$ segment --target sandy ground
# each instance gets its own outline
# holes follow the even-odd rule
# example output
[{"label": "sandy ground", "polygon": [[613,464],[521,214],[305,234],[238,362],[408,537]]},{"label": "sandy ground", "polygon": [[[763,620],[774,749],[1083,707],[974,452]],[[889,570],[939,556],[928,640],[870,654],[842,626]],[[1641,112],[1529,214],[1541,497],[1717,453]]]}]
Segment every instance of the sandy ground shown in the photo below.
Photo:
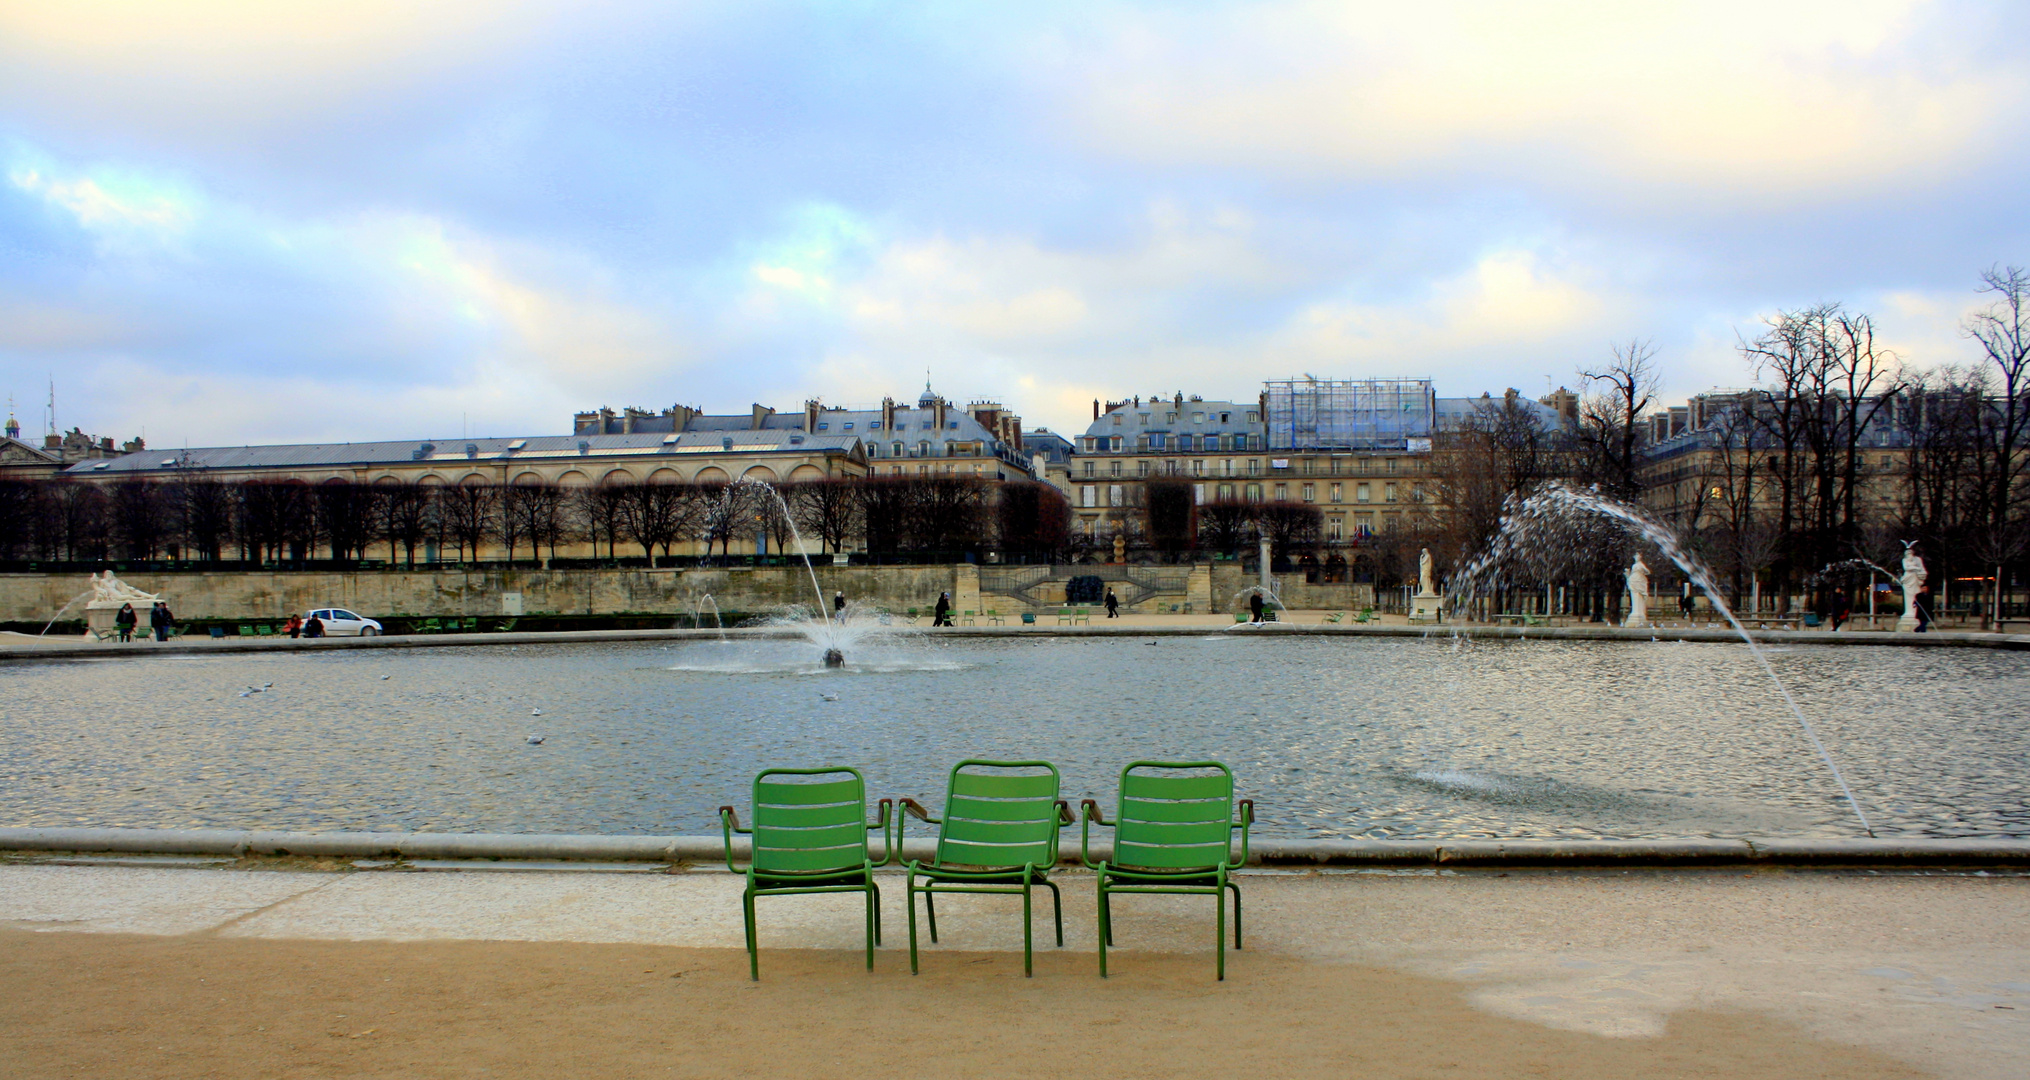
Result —
[{"label": "sandy ground", "polygon": [[1210,905],[1188,897],[1121,901],[1113,978],[1096,977],[1089,878],[1065,874],[1067,947],[1049,948],[1040,907],[1037,978],[1021,978],[1018,907],[997,897],[940,904],[944,944],[925,948],[923,975],[909,976],[899,887],[885,894],[887,939],[871,974],[863,970],[850,898],[763,898],[761,983],[745,980],[735,877],[709,870],[663,874],[282,871],[0,864],[0,1076],[826,1076],[911,1071],[931,1076],[1127,1075],[1436,1076],[2018,1077],[2030,1059],[2030,879],[1773,873],[1248,874],[1248,950],[1230,954],[1227,983],[1212,980]]}]

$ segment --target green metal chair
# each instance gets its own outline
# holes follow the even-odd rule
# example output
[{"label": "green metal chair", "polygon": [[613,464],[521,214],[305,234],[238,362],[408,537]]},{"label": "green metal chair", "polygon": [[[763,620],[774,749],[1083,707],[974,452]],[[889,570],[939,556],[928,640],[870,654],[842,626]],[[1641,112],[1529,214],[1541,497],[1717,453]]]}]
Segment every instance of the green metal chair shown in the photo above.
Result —
[{"label": "green metal chair", "polygon": [[1068,805],[1059,798],[1059,771],[1048,762],[968,759],[957,764],[950,773],[943,818],[931,817],[927,809],[907,796],[900,800],[891,854],[899,862],[905,814],[940,827],[935,861],[928,863],[913,860],[906,863],[912,974],[918,971],[915,895],[924,894],[932,943],[938,942],[933,896],[940,892],[1021,894],[1023,901],[1025,977],[1033,972],[1032,888],[1038,884],[1052,891],[1057,945],[1063,947],[1061,893],[1046,875],[1056,865],[1061,828],[1074,822]]},{"label": "green metal chair", "polygon": [[[1094,799],[1082,801],[1081,858],[1096,873],[1100,975],[1106,977],[1106,948],[1114,942],[1109,898],[1115,893],[1210,894],[1217,898],[1216,946],[1218,979],[1224,979],[1225,892],[1232,891],[1234,903],[1234,948],[1242,948],[1242,912],[1239,886],[1228,875],[1247,861],[1249,830],[1254,817],[1252,800],[1233,801],[1234,783],[1230,768],[1217,761],[1179,762],[1136,761],[1121,770],[1116,820],[1107,822]],[[1089,831],[1091,822],[1116,829],[1112,859],[1096,862],[1090,858]],[[1241,833],[1240,856],[1232,858],[1231,835],[1235,829]]]},{"label": "green metal chair", "polygon": [[751,978],[758,980],[758,947],[754,901],[757,895],[862,892],[866,895],[866,963],[872,971],[875,947],[880,943],[879,890],[872,875],[876,864],[869,857],[867,833],[887,829],[892,802],[882,798],[877,821],[866,822],[865,780],[855,768],[833,767],[813,769],[770,769],[757,775],[753,784],[753,828],[741,828],[734,806],[719,807],[728,869],[737,874],[731,837],[735,832],[753,836],[742,904]]}]

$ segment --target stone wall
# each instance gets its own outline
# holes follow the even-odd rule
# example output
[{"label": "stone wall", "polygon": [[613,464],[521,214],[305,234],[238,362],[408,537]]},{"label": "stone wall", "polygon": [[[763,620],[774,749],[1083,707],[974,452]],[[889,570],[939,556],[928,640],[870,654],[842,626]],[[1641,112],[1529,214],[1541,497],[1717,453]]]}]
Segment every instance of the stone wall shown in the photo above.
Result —
[{"label": "stone wall", "polygon": [[[757,612],[813,601],[809,575],[799,569],[641,570],[435,570],[328,573],[317,572],[136,574],[122,579],[143,591],[161,593],[179,619],[275,618],[323,606],[344,607],[369,616],[412,615],[429,617],[562,614],[689,613],[702,595],[710,594],[722,611]],[[978,607],[977,574],[972,566],[938,566],[817,568],[816,573],[828,603],[835,590],[844,590],[849,600],[897,609],[933,607],[940,591],[953,590],[955,606],[964,606],[961,578],[971,578],[971,606]],[[90,584],[84,576],[0,574],[0,621],[45,621]],[[82,599],[65,616],[82,619]]]},{"label": "stone wall", "polygon": [[[381,570],[360,573],[306,572],[137,574],[122,579],[143,591],[162,593],[179,619],[277,618],[319,607],[342,607],[373,617],[408,615],[427,617],[570,614],[687,613],[708,593],[722,611],[754,613],[812,601],[810,577],[800,568],[692,570]],[[942,590],[952,592],[954,610],[995,608],[1007,616],[1026,609],[1015,597],[981,592],[978,567],[962,565],[816,568],[816,576],[827,601],[839,589],[852,601],[896,610],[932,608]],[[0,622],[44,621],[91,585],[85,576],[0,574]],[[1235,565],[1191,567],[1185,594],[1157,594],[1128,610],[1163,614],[1186,603],[1197,613],[1245,609],[1232,598],[1257,579]],[[1372,602],[1372,588],[1365,585],[1307,585],[1300,574],[1277,575],[1278,590],[1288,607],[1351,611]],[[1109,565],[1079,568],[1111,582],[1123,596],[1130,593],[1123,580],[1109,580]],[[84,600],[80,600],[65,617],[82,619]]]}]

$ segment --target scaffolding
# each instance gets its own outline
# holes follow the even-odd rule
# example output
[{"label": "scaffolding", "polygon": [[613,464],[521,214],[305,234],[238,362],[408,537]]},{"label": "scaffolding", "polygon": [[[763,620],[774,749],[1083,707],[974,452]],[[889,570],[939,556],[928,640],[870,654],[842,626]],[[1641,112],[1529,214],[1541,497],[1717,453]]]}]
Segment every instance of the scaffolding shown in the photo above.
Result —
[{"label": "scaffolding", "polygon": [[1436,399],[1429,379],[1330,380],[1307,378],[1266,381],[1264,394],[1269,447],[1273,450],[1404,450],[1412,439],[1428,440],[1433,424]]}]

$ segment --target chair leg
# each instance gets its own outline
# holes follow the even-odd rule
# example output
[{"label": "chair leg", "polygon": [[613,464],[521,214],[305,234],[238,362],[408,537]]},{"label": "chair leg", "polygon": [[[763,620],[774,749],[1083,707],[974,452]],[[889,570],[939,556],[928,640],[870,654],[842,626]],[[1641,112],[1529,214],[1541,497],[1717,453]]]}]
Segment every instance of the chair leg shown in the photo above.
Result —
[{"label": "chair leg", "polygon": [[913,975],[918,973],[917,930],[916,914],[914,900],[917,891],[914,885],[914,874],[910,873],[907,880],[907,902],[911,969]]},{"label": "chair leg", "polygon": [[1236,882],[1229,881],[1225,886],[1233,892],[1234,932],[1234,949],[1239,950],[1243,949],[1242,912],[1242,906],[1241,893]]},{"label": "chair leg", "polygon": [[1052,892],[1054,909],[1057,946],[1061,948],[1064,944],[1063,937],[1061,894],[1057,885],[1052,882],[1046,881],[1042,883]]},{"label": "chair leg", "polygon": [[866,964],[869,971],[873,971],[877,930],[878,909],[876,895],[870,884],[869,890],[864,894],[865,904],[865,923],[864,932],[866,948]]},{"label": "chair leg", "polygon": [[1026,880],[1022,891],[1023,907],[1025,957],[1024,962],[1025,978],[1033,976],[1033,941],[1031,889]]},{"label": "chair leg", "polygon": [[1098,904],[1098,955],[1100,974],[1102,978],[1107,977],[1107,948],[1111,941],[1111,932],[1109,906],[1105,882],[1102,878],[1097,884]]},{"label": "chair leg", "polygon": [[882,917],[880,905],[880,890],[878,884],[874,883],[870,875],[869,884],[872,894],[872,909],[874,913],[873,932],[873,939],[876,946],[880,946],[882,942]]},{"label": "chair leg", "polygon": [[931,940],[934,944],[938,942],[938,934],[934,904],[934,892],[929,886],[922,891],[925,897],[929,931]]},{"label": "chair leg", "polygon": [[747,950],[750,956],[750,979],[758,982],[758,948],[754,901],[754,895],[751,889],[743,893],[743,917]]},{"label": "chair leg", "polygon": [[1217,978],[1223,982],[1224,976],[1225,927],[1225,889],[1215,889],[1217,909],[1217,920],[1215,928]]}]

